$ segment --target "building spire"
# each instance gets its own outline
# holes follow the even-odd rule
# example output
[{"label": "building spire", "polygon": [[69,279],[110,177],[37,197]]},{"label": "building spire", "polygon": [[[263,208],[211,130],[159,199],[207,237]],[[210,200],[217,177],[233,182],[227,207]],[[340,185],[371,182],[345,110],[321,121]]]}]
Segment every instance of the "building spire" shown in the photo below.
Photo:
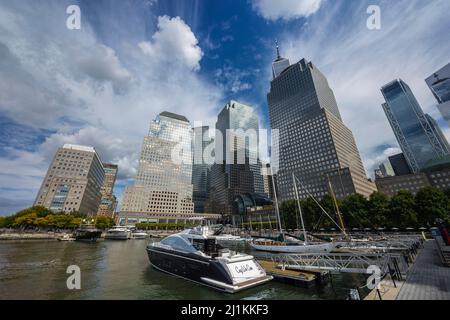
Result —
[{"label": "building spire", "polygon": [[280,59],[281,58],[279,50],[279,46],[277,38],[275,41],[277,54],[277,59]]}]

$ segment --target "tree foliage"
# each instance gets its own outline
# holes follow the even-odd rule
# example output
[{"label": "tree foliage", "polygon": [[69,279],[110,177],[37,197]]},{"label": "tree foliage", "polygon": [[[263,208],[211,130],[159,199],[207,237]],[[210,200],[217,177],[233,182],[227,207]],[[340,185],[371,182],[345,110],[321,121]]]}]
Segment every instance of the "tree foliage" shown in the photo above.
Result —
[{"label": "tree foliage", "polygon": [[[338,201],[338,206],[347,228],[369,228],[376,229],[381,227],[388,228],[394,228],[425,227],[433,225],[436,219],[450,220],[450,192],[444,192],[432,187],[427,187],[418,192],[416,196],[407,191],[401,191],[390,199],[385,194],[378,192],[373,193],[368,199],[358,194],[354,194]],[[322,228],[338,228],[326,215],[312,198],[301,201],[301,208],[306,228],[310,230]],[[298,212],[298,206],[296,200],[287,200],[280,205],[280,212],[284,228],[291,229],[297,228]],[[318,202],[337,223],[338,221],[333,199],[328,195]]]}]

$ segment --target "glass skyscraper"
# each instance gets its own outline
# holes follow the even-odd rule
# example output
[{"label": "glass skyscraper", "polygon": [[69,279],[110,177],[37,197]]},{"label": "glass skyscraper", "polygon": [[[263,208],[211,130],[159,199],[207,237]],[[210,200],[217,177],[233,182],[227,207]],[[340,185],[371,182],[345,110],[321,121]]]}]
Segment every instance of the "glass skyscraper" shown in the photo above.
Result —
[{"label": "glass skyscraper", "polygon": [[206,148],[214,143],[214,139],[209,137],[209,126],[205,126],[201,127],[193,128],[193,148],[194,160],[192,172],[193,195],[194,209],[194,213],[205,213],[205,203],[208,199],[209,185],[209,177],[211,168],[211,164],[209,164],[202,158]]},{"label": "glass skyscraper", "polygon": [[[225,214],[229,215],[232,214],[233,202],[236,196],[246,193],[251,193],[264,194],[264,181],[261,172],[262,167],[258,157],[258,142],[259,124],[258,117],[254,109],[251,107],[235,101],[230,101],[223,109],[218,116],[216,126],[216,130],[221,133],[222,137],[216,137],[215,164],[211,167],[209,199],[207,209],[212,213]],[[252,137],[245,134],[251,131],[257,135]],[[250,139],[255,139],[256,145],[250,143]],[[239,154],[243,155],[244,159],[240,159]],[[227,140],[227,133],[229,137]]]},{"label": "glass skyscraper", "polygon": [[383,104],[383,108],[410,168],[413,173],[418,173],[429,161],[443,156],[449,153],[448,144],[434,120],[430,122],[430,117],[424,114],[424,113],[408,85],[400,79],[392,82],[384,86],[381,90],[386,102]]},{"label": "glass skyscraper", "polygon": [[431,76],[425,80],[430,89],[438,102],[438,108],[443,117],[447,122],[450,126],[450,63],[441,69],[437,71]]},{"label": "glass skyscraper", "polygon": [[376,190],[375,184],[368,180],[352,133],[343,123],[333,92],[329,86],[326,77],[311,63],[303,59],[297,63],[284,65],[282,72],[277,68],[280,58],[279,54],[273,65],[274,75],[268,96],[269,113],[271,128],[279,130],[279,147],[276,151],[272,145],[272,154],[278,154],[279,169],[277,176],[280,201],[296,198],[291,174],[294,173],[304,186],[298,190],[300,198],[306,198],[310,195],[321,198],[329,193],[329,180],[337,197],[343,197],[357,192],[367,197]]},{"label": "glass skyscraper", "polygon": [[[150,125],[149,135],[144,138],[138,169],[134,185],[126,188],[124,194],[123,203],[120,215],[121,219],[127,219],[128,223],[153,220],[162,221],[174,221],[184,215],[191,215],[194,211],[194,205],[192,201],[193,188],[192,181],[192,129],[186,117],[168,112],[162,112]],[[175,154],[177,158],[173,159]]]}]

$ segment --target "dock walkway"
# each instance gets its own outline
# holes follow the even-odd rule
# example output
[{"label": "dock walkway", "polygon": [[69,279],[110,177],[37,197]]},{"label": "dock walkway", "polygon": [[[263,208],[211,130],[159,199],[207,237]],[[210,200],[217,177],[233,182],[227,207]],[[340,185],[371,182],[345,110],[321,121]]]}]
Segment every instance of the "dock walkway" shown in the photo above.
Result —
[{"label": "dock walkway", "polygon": [[450,267],[444,267],[439,257],[435,240],[424,242],[424,248],[418,256],[414,264],[411,268],[405,283],[403,284],[397,297],[397,300],[450,300]]}]

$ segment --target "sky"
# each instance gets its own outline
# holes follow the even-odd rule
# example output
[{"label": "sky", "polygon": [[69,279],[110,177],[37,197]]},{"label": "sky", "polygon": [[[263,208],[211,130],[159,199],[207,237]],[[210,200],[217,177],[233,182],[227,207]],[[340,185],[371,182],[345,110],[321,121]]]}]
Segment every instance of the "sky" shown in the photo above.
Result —
[{"label": "sky", "polygon": [[[275,57],[275,40],[279,41],[281,54],[293,63],[303,58],[312,61],[326,76],[335,94],[344,122],[353,132],[368,175],[389,156],[399,152],[399,148],[382,108],[381,86],[399,77],[409,84],[425,112],[436,118],[445,134],[450,138],[450,130],[436,109],[436,102],[423,79],[450,62],[450,0],[372,0],[368,1],[326,0],[93,0],[1,0],[0,9],[0,215],[6,215],[32,205],[55,151],[66,142],[94,146],[104,162],[119,164],[119,175],[115,191],[120,200],[124,187],[133,183],[143,138],[148,132],[150,122],[161,112],[166,110],[184,115],[190,120],[213,126],[218,113],[229,100],[236,100],[251,105],[257,110],[262,128],[269,128],[267,98],[271,77],[271,64]],[[81,12],[80,30],[71,30],[66,27],[68,5],[79,5]],[[381,28],[375,31],[366,27],[369,5],[379,5],[381,12]]]}]

